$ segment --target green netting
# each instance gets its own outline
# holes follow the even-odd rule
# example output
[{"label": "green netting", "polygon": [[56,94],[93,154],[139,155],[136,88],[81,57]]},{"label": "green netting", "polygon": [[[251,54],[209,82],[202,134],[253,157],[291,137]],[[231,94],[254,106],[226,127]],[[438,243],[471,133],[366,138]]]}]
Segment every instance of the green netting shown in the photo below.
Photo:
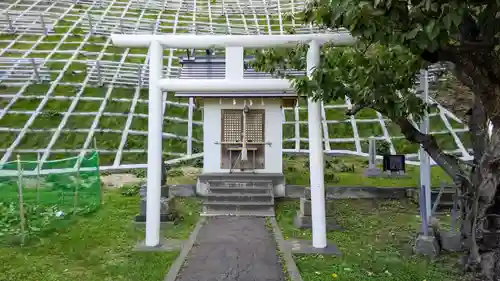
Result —
[{"label": "green netting", "polygon": [[91,152],[84,156],[44,162],[39,168],[38,161],[24,161],[20,159],[0,165],[0,242],[7,243],[24,243],[56,229],[66,226],[77,216],[85,215],[98,209],[101,204],[101,184],[99,174],[99,156],[97,152]]}]

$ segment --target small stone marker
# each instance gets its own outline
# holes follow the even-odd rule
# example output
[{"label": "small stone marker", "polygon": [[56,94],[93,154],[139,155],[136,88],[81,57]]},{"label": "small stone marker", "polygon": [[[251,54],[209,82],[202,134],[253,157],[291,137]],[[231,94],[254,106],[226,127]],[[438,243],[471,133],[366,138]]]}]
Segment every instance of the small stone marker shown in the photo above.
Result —
[{"label": "small stone marker", "polygon": [[382,173],[380,169],[376,167],[376,141],[373,137],[369,137],[369,161],[368,168],[365,169],[364,175],[367,177],[373,177],[378,176]]},{"label": "small stone marker", "polygon": [[454,195],[452,211],[450,230],[448,231],[441,231],[439,235],[442,249],[446,251],[453,252],[462,251],[463,249],[461,238],[461,234],[457,231],[456,232],[455,226],[457,218],[458,200],[458,190],[457,188]]},{"label": "small stone marker", "polygon": [[[171,222],[173,218],[172,212],[173,206],[172,198],[169,194],[169,189],[167,185],[167,173],[171,166],[165,165],[162,170],[161,181],[162,186],[161,187],[160,210],[160,222]],[[135,217],[135,221],[141,223],[146,221],[147,203],[147,184],[145,184],[140,187],[139,194],[141,198],[140,205],[140,213]]]},{"label": "small stone marker", "polygon": [[439,234],[441,245],[443,250],[451,252],[457,252],[462,250],[463,249],[461,239],[461,234],[453,230],[454,231],[446,231],[440,232],[440,236]]},{"label": "small stone marker", "polygon": [[[300,198],[300,210],[298,210],[296,216],[294,220],[294,224],[297,228],[308,229],[312,229],[312,217],[311,200],[307,198]],[[327,210],[326,217],[326,230],[342,230],[343,228],[336,223],[335,218],[331,216],[333,214],[328,214]]]}]

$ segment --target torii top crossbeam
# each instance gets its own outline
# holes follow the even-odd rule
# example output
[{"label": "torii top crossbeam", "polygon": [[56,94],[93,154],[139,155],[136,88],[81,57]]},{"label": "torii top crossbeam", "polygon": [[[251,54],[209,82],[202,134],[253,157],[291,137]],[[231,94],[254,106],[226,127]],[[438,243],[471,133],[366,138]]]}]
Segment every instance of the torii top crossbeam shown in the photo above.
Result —
[{"label": "torii top crossbeam", "polygon": [[[291,81],[284,79],[259,79],[259,83],[250,80],[243,79],[243,48],[257,48],[294,46],[300,43],[309,43],[314,42],[316,47],[328,42],[338,46],[354,45],[355,39],[347,32],[337,32],[335,33],[307,34],[287,35],[193,35],[189,34],[173,35],[148,35],[132,34],[128,35],[116,34],[111,35],[113,44],[120,47],[150,47],[152,43],[159,45],[159,48],[200,49],[215,48],[226,48],[226,61],[231,62],[226,65],[226,79],[221,80],[201,79],[194,81],[187,81],[180,79],[161,79],[154,83],[162,89],[175,92],[184,91],[194,91],[198,92],[215,91],[273,91],[292,90],[294,89]],[[153,62],[156,64],[160,62]]]},{"label": "torii top crossbeam", "polygon": [[193,35],[189,34],[169,35],[146,35],[142,34],[132,35],[112,34],[111,37],[113,44],[120,47],[147,47],[151,42],[156,41],[160,43],[164,48],[195,49],[199,48],[228,47],[235,46],[247,48],[261,48],[281,46],[293,46],[299,43],[306,43],[314,40],[320,45],[329,42],[341,46],[350,45],[354,44],[355,40],[348,32],[343,32],[315,34],[279,35]]}]

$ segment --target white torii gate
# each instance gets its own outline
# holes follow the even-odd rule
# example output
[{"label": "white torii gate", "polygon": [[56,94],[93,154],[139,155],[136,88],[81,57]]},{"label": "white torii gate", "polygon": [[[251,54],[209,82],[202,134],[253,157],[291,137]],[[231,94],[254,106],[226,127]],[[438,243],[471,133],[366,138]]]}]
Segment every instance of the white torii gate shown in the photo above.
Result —
[{"label": "white torii gate", "polygon": [[[162,152],[162,91],[180,91],[201,92],[224,91],[285,91],[294,90],[293,86],[288,79],[269,79],[249,80],[243,79],[243,48],[264,48],[294,46],[300,43],[308,43],[309,47],[307,55],[307,75],[310,77],[315,66],[319,64],[320,54],[320,46],[327,42],[342,46],[355,44],[355,40],[347,31],[338,33],[287,35],[169,35],[132,35],[112,34],[111,38],[114,45],[121,47],[149,47],[150,63],[149,79],[148,132],[147,190],[146,231],[145,245],[153,247],[160,245],[160,211]],[[327,247],[325,215],[323,141],[321,126],[321,102],[309,99],[308,104],[309,153],[310,161],[310,178],[312,209],[312,243],[314,248],[323,248]],[[187,80],[162,78],[163,60],[163,48],[196,49],[218,48],[226,47],[226,79],[191,79]]]}]

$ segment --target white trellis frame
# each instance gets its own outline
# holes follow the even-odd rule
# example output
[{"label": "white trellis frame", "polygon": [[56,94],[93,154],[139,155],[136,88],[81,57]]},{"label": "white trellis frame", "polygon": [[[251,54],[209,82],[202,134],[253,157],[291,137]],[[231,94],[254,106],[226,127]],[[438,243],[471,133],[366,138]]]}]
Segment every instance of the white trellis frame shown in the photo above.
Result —
[{"label": "white trellis frame", "polygon": [[[242,66],[243,48],[260,48],[284,46],[293,46],[299,43],[309,43],[307,58],[308,76],[319,62],[320,45],[326,42],[331,42],[337,45],[352,45],[356,40],[347,32],[325,34],[277,35],[150,35],[123,35],[117,34],[111,35],[113,44],[120,47],[149,47],[150,59],[149,84],[149,97],[147,185],[148,190],[147,196],[146,231],[145,246],[157,246],[160,242],[160,212],[162,144],[162,91],[187,91],[196,92],[219,91],[285,91],[294,89],[292,83],[286,79],[262,79],[250,81],[243,79]],[[226,51],[226,79],[207,80],[207,79],[186,80],[166,78],[162,80],[163,58],[163,48],[205,49],[218,48],[230,48],[231,51]],[[318,249],[327,247],[325,219],[324,177],[323,172],[323,138],[321,124],[321,103],[316,101],[308,100],[308,106],[310,174],[312,209],[313,246]]]},{"label": "white trellis frame", "polygon": [[[0,10],[5,12],[0,18],[0,33],[10,35],[0,41],[0,83],[9,88],[0,92],[0,100],[6,101],[5,105],[0,101],[0,120],[12,118],[18,121],[27,118],[20,126],[0,126],[0,134],[16,136],[0,148],[0,164],[15,160],[12,155],[42,153],[42,163],[60,153],[82,154],[89,150],[90,139],[99,132],[110,136],[122,135],[117,147],[101,147],[97,150],[103,156],[114,156],[114,161],[104,162],[101,170],[111,171],[147,168],[147,164],[138,157],[131,161],[131,155],[143,155],[145,151],[142,147],[127,147],[127,142],[132,137],[146,136],[147,132],[140,127],[134,127],[133,123],[142,121],[149,116],[138,110],[149,101],[141,98],[140,89],[148,87],[149,56],[124,50],[118,53],[110,48],[111,40],[92,42],[94,38],[119,32],[147,34],[175,33],[248,35],[253,34],[287,34],[292,27],[294,34],[323,32],[312,25],[306,25],[290,16],[304,9],[304,0],[228,0],[213,2],[190,0],[131,0],[127,1],[109,0],[24,0],[11,2],[0,1]],[[394,145],[403,136],[394,136],[387,126],[391,123],[379,113],[373,118],[359,118],[352,116],[347,120],[329,119],[329,113],[351,107],[351,101],[346,97],[344,104],[325,104],[323,118],[324,152],[330,155],[347,155],[368,156],[361,144],[369,136],[361,136],[362,130],[359,125],[372,124],[384,132],[375,139],[389,141],[392,153],[403,153]],[[174,122],[180,127],[187,123],[187,134],[174,132],[163,132],[163,138],[185,143],[186,151],[175,150],[167,151],[170,165],[204,155],[192,151],[194,145],[200,145],[202,141],[193,135],[193,130],[201,128],[202,122],[193,118],[191,102],[182,102],[168,99],[164,96],[164,107],[187,108],[187,116],[165,116],[166,120]],[[463,160],[472,160],[469,150],[463,140],[468,129],[465,124],[445,108],[438,104],[438,113],[430,113],[428,117],[444,124],[440,128],[429,126],[429,134],[439,137],[451,135],[454,148],[444,152],[459,156]],[[309,154],[308,148],[300,148],[308,142],[300,127],[308,122],[300,119],[307,106],[298,105],[294,108],[284,108],[284,127],[295,127],[295,135],[284,135],[284,153]],[[69,107],[62,106],[54,110],[63,116],[58,126],[50,128],[40,124],[48,104],[71,102]],[[179,49],[170,48],[167,52],[168,62],[164,66],[165,77],[178,78],[181,68],[178,64]],[[78,81],[69,81],[63,77],[64,71],[58,68],[50,69],[53,63],[64,64],[64,69],[69,70],[76,65],[85,66],[87,70],[77,70],[73,73],[83,78]],[[329,136],[329,125],[351,124],[352,136]],[[64,136],[69,134],[87,134],[85,142],[68,147],[61,145]],[[42,142],[32,147],[22,147],[22,142],[34,134],[39,136],[50,134],[49,142]],[[104,128],[103,118],[127,119],[123,128]],[[29,99],[38,100],[41,106],[28,110],[16,105]],[[407,165],[419,165],[416,150],[405,153]],[[87,95],[86,91],[91,90],[98,85],[103,85],[108,91],[102,96]],[[442,66],[429,67],[429,79],[432,86],[438,82],[436,75]],[[30,85],[50,80],[50,89],[33,91]],[[111,112],[107,109],[111,102],[130,107],[119,112]],[[72,120],[85,116],[94,122],[88,126],[84,122],[76,126],[71,125]],[[78,106],[83,103],[90,103],[96,105],[92,112],[78,110]],[[52,35],[61,37],[59,44],[54,42],[51,50],[45,49]],[[128,96],[119,95],[123,88],[134,89],[135,94]],[[72,34],[83,32],[81,41],[72,40]],[[58,28],[50,30],[41,27],[42,16],[44,23]],[[55,94],[61,86],[73,90]],[[109,59],[111,55],[120,55],[119,59]],[[55,168],[52,173],[64,172]],[[76,9],[76,5],[80,5],[83,9]],[[239,12],[241,17],[234,17]]]}]

